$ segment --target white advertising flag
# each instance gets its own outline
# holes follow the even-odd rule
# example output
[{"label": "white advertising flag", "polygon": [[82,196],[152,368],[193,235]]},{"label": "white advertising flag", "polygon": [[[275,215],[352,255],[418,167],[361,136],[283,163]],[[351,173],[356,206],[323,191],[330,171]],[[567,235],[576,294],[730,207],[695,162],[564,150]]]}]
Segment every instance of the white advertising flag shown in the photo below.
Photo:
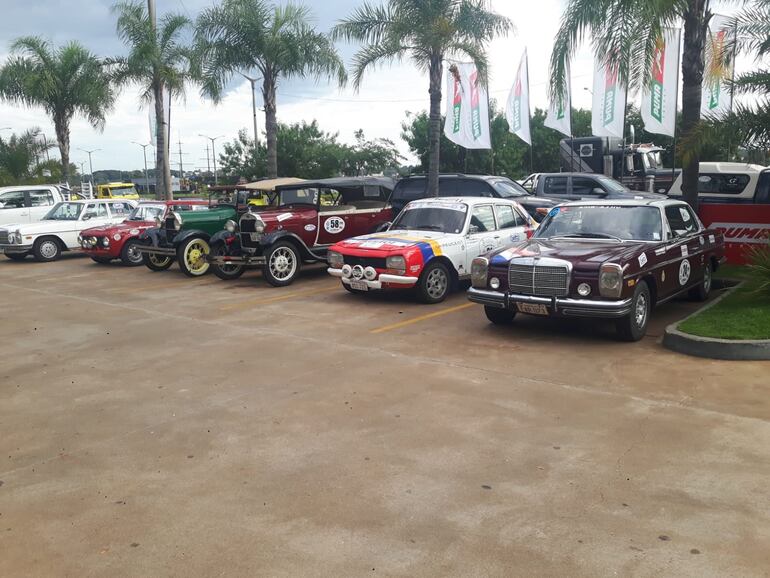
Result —
[{"label": "white advertising flag", "polygon": [[529,145],[531,145],[530,122],[529,93],[528,64],[526,49],[522,56],[513,86],[509,95],[506,110],[506,116],[509,127],[509,131],[520,138]]},{"label": "white advertising flag", "polygon": [[471,63],[458,63],[451,66],[447,75],[446,96],[447,94],[446,115],[444,130],[445,136],[453,142],[468,149],[491,149],[491,143],[489,123],[488,100],[486,88],[482,84],[475,65]]},{"label": "white advertising flag", "polygon": [[644,87],[642,97],[641,114],[645,129],[651,133],[675,136],[676,115],[680,48],[680,29],[666,29],[664,34],[657,40],[652,66]]},{"label": "white advertising flag", "polygon": [[592,135],[597,136],[603,136],[623,138],[624,130],[624,119],[626,95],[626,89],[620,83],[618,68],[603,64],[600,60],[595,59],[593,85],[592,120]]},{"label": "white advertising flag", "polygon": [[732,96],[727,86],[727,82],[733,79],[733,63],[728,61],[726,52],[735,39],[735,22],[726,16],[716,15],[710,20],[705,49],[705,55],[706,69],[704,73],[702,92],[701,117],[719,116],[729,113],[732,108]]},{"label": "white advertising flag", "polygon": [[570,70],[567,66],[566,71],[567,80],[566,78],[565,91],[561,98],[555,97],[550,103],[546,118],[544,122],[544,126],[556,130],[569,137],[572,137],[571,124],[571,109]]}]

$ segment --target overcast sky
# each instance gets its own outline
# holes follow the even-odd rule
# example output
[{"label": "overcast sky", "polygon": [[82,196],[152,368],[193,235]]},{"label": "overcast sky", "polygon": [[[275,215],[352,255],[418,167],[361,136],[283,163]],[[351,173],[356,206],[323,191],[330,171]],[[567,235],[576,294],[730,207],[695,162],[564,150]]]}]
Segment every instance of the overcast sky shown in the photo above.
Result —
[{"label": "overcast sky", "polygon": [[[405,154],[408,150],[400,138],[401,124],[408,112],[418,112],[428,107],[428,78],[407,61],[378,69],[367,76],[359,92],[309,80],[283,81],[278,90],[278,120],[284,122],[317,119],[322,130],[339,133],[340,141],[352,143],[354,130],[362,128],[368,138],[385,137],[393,139]],[[22,35],[41,35],[59,44],[76,39],[101,56],[120,54],[125,49],[115,34],[115,17],[110,10],[112,0],[2,0],[2,17],[0,21],[0,63],[6,59],[10,42]],[[547,67],[553,39],[566,0],[492,0],[493,9],[513,19],[517,31],[490,44],[490,97],[504,105],[523,50],[528,48],[532,107],[546,108]],[[217,106],[201,99],[195,87],[189,87],[186,102],[174,102],[171,115],[172,147],[172,168],[178,169],[178,139],[182,144],[184,170],[206,167],[205,141],[199,133],[231,140],[242,127],[253,133],[250,85],[245,81],[234,81],[226,98]],[[140,108],[137,89],[126,88],[120,96],[103,132],[94,131],[85,121],[76,118],[72,124],[71,145],[73,163],[87,162],[87,155],[77,149],[102,149],[93,154],[94,169],[137,169],[142,167],[142,148],[130,142],[149,142],[148,111]],[[50,138],[54,138],[53,126],[42,110],[21,108],[0,103],[0,126],[21,131],[33,126],[40,126]],[[314,13],[317,29],[327,31],[339,19],[348,16],[361,0],[304,0]],[[590,94],[583,88],[591,85],[592,64],[589,50],[585,46],[572,66],[573,106],[590,108]],[[157,13],[180,12],[194,18],[201,9],[212,4],[212,0],[157,0]],[[347,64],[355,51],[354,46],[340,44],[339,48]],[[259,133],[264,129],[264,114],[258,113]],[[10,131],[4,130],[1,135],[7,137]],[[258,92],[258,107],[262,101]]]}]

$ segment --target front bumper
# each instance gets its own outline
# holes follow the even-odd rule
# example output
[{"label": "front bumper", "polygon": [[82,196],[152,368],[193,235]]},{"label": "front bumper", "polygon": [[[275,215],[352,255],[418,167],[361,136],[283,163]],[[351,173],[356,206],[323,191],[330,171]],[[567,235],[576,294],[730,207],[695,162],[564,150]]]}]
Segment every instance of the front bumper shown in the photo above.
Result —
[{"label": "front bumper", "polygon": [[353,281],[364,283],[368,288],[377,290],[382,289],[384,285],[395,285],[403,287],[413,287],[418,281],[418,277],[411,277],[387,274],[380,274],[377,279],[373,280],[347,278],[343,276],[341,268],[330,268],[326,271],[331,275],[340,278],[343,283],[348,285]]},{"label": "front bumper", "polygon": [[209,254],[206,258],[209,264],[221,266],[229,265],[252,266],[264,266],[266,263],[266,258],[262,255],[235,255],[231,256],[227,255],[217,255],[217,256]]},{"label": "front bumper", "polygon": [[26,253],[32,251],[33,245],[6,244],[0,244],[0,253],[15,254]]},{"label": "front bumper", "polygon": [[470,301],[487,306],[503,309],[517,310],[516,303],[543,305],[547,307],[550,316],[592,317],[599,318],[618,318],[623,317],[631,313],[632,305],[632,298],[610,301],[553,297],[543,297],[481,289],[471,287],[467,294]]}]

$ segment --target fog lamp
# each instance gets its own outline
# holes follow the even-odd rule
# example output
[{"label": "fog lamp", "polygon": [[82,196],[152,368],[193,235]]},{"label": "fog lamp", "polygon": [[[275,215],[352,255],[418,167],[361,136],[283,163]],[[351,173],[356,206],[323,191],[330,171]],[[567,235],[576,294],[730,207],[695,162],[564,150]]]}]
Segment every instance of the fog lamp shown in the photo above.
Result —
[{"label": "fog lamp", "polygon": [[578,285],[577,290],[580,296],[586,297],[587,296],[591,293],[591,288],[589,284],[585,283],[582,283]]},{"label": "fog lamp", "polygon": [[492,277],[489,281],[489,287],[495,290],[499,289],[500,285],[500,281],[497,277]]},{"label": "fog lamp", "polygon": [[355,265],[352,270],[352,275],[354,279],[360,279],[362,278],[364,274],[364,270],[362,266],[360,265]]},{"label": "fog lamp", "polygon": [[370,281],[374,280],[375,279],[377,275],[376,271],[373,267],[369,266],[365,268],[363,273],[365,278]]},{"label": "fog lamp", "polygon": [[346,264],[342,266],[341,270],[343,277],[348,278],[350,278],[352,274],[352,267],[348,264]]}]

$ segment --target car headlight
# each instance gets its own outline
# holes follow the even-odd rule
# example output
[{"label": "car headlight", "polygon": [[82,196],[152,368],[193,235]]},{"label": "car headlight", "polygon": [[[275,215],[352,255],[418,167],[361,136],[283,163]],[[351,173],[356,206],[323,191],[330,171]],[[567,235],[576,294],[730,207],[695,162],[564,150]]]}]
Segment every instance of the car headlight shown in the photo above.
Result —
[{"label": "car headlight", "polygon": [[8,234],[8,242],[11,244],[16,243],[16,233],[12,232],[11,232],[9,233]]},{"label": "car headlight", "polygon": [[590,295],[591,291],[591,286],[587,283],[580,283],[577,288],[578,294],[583,297]]},{"label": "car headlight", "polygon": [[489,260],[484,257],[477,257],[473,259],[471,266],[471,280],[473,288],[478,288],[485,289],[487,285],[488,268]]},{"label": "car headlight", "polygon": [[177,231],[181,230],[183,220],[182,216],[179,213],[175,212],[173,213],[174,219],[174,227]]},{"label": "car headlight", "polygon": [[364,278],[370,281],[372,281],[377,278],[377,273],[375,269],[371,266],[367,266],[364,270]]},{"label": "car headlight", "polygon": [[342,273],[343,277],[348,278],[352,277],[352,267],[348,264],[346,264],[342,266]]},{"label": "car headlight", "polygon": [[78,235],[77,239],[77,243],[82,245],[84,240],[83,241],[83,237],[80,235]]},{"label": "car headlight", "polygon": [[327,260],[330,267],[335,268],[341,268],[344,263],[344,259],[341,253],[334,251],[329,251],[327,255]]},{"label": "car headlight", "polygon": [[258,233],[263,233],[266,227],[265,223],[264,222],[261,218],[262,217],[257,216],[255,224],[255,231]]},{"label": "car headlight", "polygon": [[394,256],[390,256],[386,258],[386,268],[394,271],[400,274],[405,274],[406,270],[406,261],[404,257],[400,255],[396,255]]},{"label": "car headlight", "polygon": [[104,237],[102,240],[102,244],[104,247],[108,247],[110,245],[110,241],[108,237]]},{"label": "car headlight", "polygon": [[616,298],[620,296],[622,289],[622,280],[623,270],[618,264],[603,264],[600,269],[599,286],[600,294],[605,297],[611,297]]},{"label": "car headlight", "polygon": [[236,231],[237,227],[237,223],[233,220],[227,220],[224,227],[227,232],[233,233]]}]

